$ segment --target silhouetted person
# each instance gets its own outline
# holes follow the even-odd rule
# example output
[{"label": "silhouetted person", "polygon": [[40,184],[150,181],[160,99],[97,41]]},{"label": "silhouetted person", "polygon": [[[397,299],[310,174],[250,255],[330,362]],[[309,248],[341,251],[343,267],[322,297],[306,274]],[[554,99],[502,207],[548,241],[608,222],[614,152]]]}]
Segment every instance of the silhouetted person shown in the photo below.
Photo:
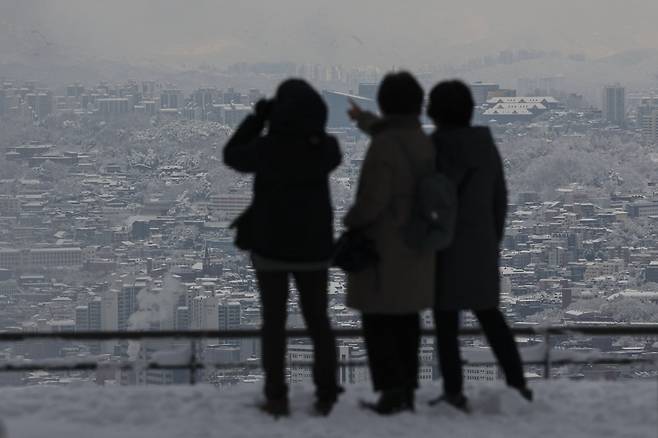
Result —
[{"label": "silhouetted person", "polygon": [[328,270],[333,248],[333,217],[328,176],[341,162],[341,153],[336,139],[326,134],[327,108],[320,95],[307,83],[298,79],[289,79],[280,84],[273,101],[258,101],[254,113],[246,118],[224,148],[224,162],[237,171],[255,174],[253,202],[247,226],[249,244],[260,290],[262,318],[262,357],[265,374],[265,402],[261,409],[275,416],[289,414],[288,388],[285,382],[285,368],[287,301],[290,275],[294,278],[299,294],[300,307],[314,345],[313,379],[316,386],[316,411],[327,416],[342,390],[337,383],[337,364],[335,340],[327,313]]},{"label": "silhouetted person", "polygon": [[460,81],[448,81],[437,84],[431,91],[428,112],[437,128],[432,137],[437,153],[437,166],[453,180],[458,190],[458,210],[454,240],[450,246],[436,255],[436,286],[435,317],[440,367],[443,377],[444,394],[433,402],[445,401],[462,410],[468,410],[467,400],[463,393],[462,363],[458,343],[459,314],[460,310],[472,310],[478,320],[495,355],[505,374],[508,385],[517,389],[529,401],[533,395],[526,385],[521,361],[514,338],[499,308],[500,289],[499,268],[499,247],[504,233],[507,204],[507,194],[501,159],[489,129],[485,127],[470,127],[474,104],[469,88]]},{"label": "silhouetted person", "polygon": [[379,88],[377,99],[382,115],[381,119],[354,106],[349,113],[372,138],[361,171],[356,201],[343,220],[348,229],[362,229],[373,242],[380,261],[376,265],[357,273],[348,273],[347,305],[362,312],[362,322],[374,390],[382,393],[377,403],[365,405],[381,414],[390,414],[414,408],[414,392],[418,385],[418,350],[420,339],[419,312],[433,305],[434,252],[418,253],[407,246],[403,239],[402,227],[407,221],[412,211],[416,184],[423,173],[431,172],[434,167],[435,155],[430,139],[422,130],[419,120],[423,99],[423,90],[411,73],[402,72],[386,75]]}]

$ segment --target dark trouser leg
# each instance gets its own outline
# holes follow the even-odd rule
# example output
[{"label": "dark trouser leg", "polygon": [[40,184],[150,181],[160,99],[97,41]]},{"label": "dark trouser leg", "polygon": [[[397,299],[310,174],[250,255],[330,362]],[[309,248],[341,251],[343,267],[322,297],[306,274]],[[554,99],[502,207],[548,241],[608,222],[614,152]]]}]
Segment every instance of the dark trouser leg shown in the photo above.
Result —
[{"label": "dark trouser leg", "polygon": [[419,359],[418,352],[420,344],[420,319],[418,314],[410,314],[408,315],[395,316],[399,321],[399,327],[397,339],[398,363],[403,379],[403,387],[410,390],[418,388]]},{"label": "dark trouser leg", "polygon": [[362,314],[362,323],[368,355],[371,377],[375,391],[382,391],[394,389],[413,389],[417,387],[418,379],[418,351],[420,340],[419,314],[400,315],[378,314]]},{"label": "dark trouser leg", "polygon": [[396,353],[392,335],[393,331],[392,322],[389,315],[373,314],[364,313],[362,316],[362,324],[368,357],[369,367],[374,390],[381,391],[393,388],[398,380],[398,371],[395,364],[397,354]]},{"label": "dark trouser leg", "polygon": [[523,371],[523,367],[517,346],[512,333],[499,309],[490,309],[474,312],[497,359],[505,374],[508,385],[518,388],[525,387],[526,383]]},{"label": "dark trouser leg", "polygon": [[327,312],[327,292],[328,274],[327,270],[306,272],[297,272],[293,273],[299,293],[301,310],[307,327],[314,346],[314,354],[313,375],[318,398],[331,398],[336,396],[338,390],[337,377],[337,356],[335,339]]},{"label": "dark trouser leg", "polygon": [[265,395],[267,399],[274,400],[287,396],[288,389],[285,380],[285,352],[286,348],[285,329],[287,316],[288,276],[287,272],[269,271],[256,271],[260,292],[262,318],[263,322],[261,331],[262,363],[265,373]]},{"label": "dark trouser leg", "polygon": [[434,316],[435,316],[436,336],[438,347],[440,369],[442,374],[444,391],[446,394],[451,395],[461,394],[463,390],[462,362],[460,354],[458,337],[459,323],[459,311],[443,311],[435,309]]}]

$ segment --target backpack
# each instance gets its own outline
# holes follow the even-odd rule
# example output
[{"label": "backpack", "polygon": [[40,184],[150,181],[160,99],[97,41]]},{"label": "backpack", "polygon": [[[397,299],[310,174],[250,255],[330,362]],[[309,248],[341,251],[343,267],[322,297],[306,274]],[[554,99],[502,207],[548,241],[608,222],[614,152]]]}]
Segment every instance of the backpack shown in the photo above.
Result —
[{"label": "backpack", "polygon": [[452,242],[455,230],[458,202],[458,193],[456,184],[444,173],[436,169],[429,173],[418,175],[421,173],[415,164],[410,153],[404,145],[399,144],[412,170],[412,174],[417,176],[413,195],[412,210],[408,220],[401,228],[402,236],[408,247],[419,252],[437,251],[447,248]]}]

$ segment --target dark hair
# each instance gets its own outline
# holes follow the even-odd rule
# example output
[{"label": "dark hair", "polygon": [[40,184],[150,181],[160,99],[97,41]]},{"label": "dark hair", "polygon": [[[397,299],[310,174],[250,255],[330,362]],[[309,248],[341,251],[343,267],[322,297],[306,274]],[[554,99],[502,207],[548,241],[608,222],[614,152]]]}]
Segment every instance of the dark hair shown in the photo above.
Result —
[{"label": "dark hair", "polygon": [[469,126],[473,115],[474,105],[474,101],[469,87],[461,81],[458,80],[442,81],[432,89],[429,96],[429,104],[427,112],[430,118],[434,121],[436,125],[463,126]]},{"label": "dark hair", "polygon": [[424,94],[422,87],[411,73],[404,71],[387,74],[383,79],[379,87],[377,95],[377,101],[381,111],[385,115],[420,115],[422,111],[423,96]]}]

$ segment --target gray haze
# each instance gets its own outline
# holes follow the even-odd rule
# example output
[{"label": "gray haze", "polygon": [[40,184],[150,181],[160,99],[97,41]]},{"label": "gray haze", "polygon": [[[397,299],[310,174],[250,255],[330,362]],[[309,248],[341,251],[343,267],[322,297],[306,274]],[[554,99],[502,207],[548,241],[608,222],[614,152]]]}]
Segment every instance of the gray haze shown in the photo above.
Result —
[{"label": "gray haze", "polygon": [[658,4],[650,0],[557,0],[550,2],[519,0],[490,1],[486,0],[416,0],[407,2],[388,0],[331,1],[313,0],[242,1],[198,0],[187,2],[168,0],[0,0],[0,49],[3,55],[42,56],[57,51],[109,59],[172,64],[208,62],[221,65],[244,61],[269,61],[320,62],[329,64],[390,66],[395,65],[421,66],[461,60],[506,49],[540,49],[582,54],[592,57],[601,57],[632,49],[656,49]]}]

